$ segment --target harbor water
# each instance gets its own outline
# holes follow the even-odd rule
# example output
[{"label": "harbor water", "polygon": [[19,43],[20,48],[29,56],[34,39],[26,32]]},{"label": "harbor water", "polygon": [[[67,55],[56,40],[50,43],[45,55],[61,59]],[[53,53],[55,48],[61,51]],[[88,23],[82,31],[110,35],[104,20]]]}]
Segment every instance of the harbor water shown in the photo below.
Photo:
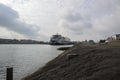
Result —
[{"label": "harbor water", "polygon": [[0,80],[6,80],[6,69],[9,65],[9,67],[13,67],[14,71],[13,72],[13,76],[14,80],[22,80],[20,79],[32,73],[38,69],[43,66],[49,61],[53,59],[61,53],[63,51],[59,51],[56,49],[62,46],[54,46],[48,45],[32,44],[16,44],[12,45],[4,44],[5,45],[0,45]]}]

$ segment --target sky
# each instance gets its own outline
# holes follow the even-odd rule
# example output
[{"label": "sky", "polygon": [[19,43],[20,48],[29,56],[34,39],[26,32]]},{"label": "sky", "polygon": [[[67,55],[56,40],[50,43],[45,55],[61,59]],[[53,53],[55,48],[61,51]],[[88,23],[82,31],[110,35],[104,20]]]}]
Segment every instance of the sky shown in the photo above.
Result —
[{"label": "sky", "polygon": [[49,41],[50,37],[54,34],[58,33],[66,37],[68,37],[72,40],[82,41],[83,40],[98,40],[107,38],[107,37],[115,35],[120,33],[120,7],[120,0],[0,0],[0,38],[22,39],[29,39],[40,40]]}]

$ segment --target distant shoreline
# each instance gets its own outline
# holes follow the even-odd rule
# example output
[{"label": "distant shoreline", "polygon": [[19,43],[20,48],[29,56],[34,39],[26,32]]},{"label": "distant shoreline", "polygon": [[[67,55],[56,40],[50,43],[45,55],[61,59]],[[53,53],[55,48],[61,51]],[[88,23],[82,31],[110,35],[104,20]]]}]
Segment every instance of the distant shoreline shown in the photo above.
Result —
[{"label": "distant shoreline", "polygon": [[71,41],[69,44],[63,44],[65,43],[61,44],[51,44],[50,42],[44,41],[40,41],[28,39],[20,39],[22,40],[14,39],[1,39],[0,37],[0,44],[41,44],[54,45],[69,45],[74,44],[76,43]]}]

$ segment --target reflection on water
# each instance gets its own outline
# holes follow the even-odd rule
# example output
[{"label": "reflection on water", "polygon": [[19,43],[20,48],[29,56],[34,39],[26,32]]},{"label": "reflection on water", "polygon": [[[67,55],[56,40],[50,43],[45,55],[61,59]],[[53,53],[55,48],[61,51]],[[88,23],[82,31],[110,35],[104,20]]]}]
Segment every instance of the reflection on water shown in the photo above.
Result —
[{"label": "reflection on water", "polygon": [[14,69],[14,80],[21,80],[19,79],[35,71],[49,61],[54,58],[62,52],[60,51],[55,50],[59,47],[61,46],[42,45],[37,44],[33,45],[29,44],[25,45],[20,45],[20,44],[18,45],[0,45],[0,80],[5,80],[6,72],[5,74],[6,70],[6,66],[12,66]]}]

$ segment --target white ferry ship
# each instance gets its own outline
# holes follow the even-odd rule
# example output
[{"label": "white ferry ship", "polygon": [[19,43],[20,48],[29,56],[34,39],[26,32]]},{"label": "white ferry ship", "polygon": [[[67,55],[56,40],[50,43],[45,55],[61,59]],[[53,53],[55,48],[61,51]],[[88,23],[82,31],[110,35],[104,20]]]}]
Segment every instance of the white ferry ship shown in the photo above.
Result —
[{"label": "white ferry ship", "polygon": [[50,39],[50,44],[55,45],[66,45],[71,43],[71,40],[69,38],[65,37],[61,36],[63,35],[55,34],[57,35],[52,35],[52,37]]}]

